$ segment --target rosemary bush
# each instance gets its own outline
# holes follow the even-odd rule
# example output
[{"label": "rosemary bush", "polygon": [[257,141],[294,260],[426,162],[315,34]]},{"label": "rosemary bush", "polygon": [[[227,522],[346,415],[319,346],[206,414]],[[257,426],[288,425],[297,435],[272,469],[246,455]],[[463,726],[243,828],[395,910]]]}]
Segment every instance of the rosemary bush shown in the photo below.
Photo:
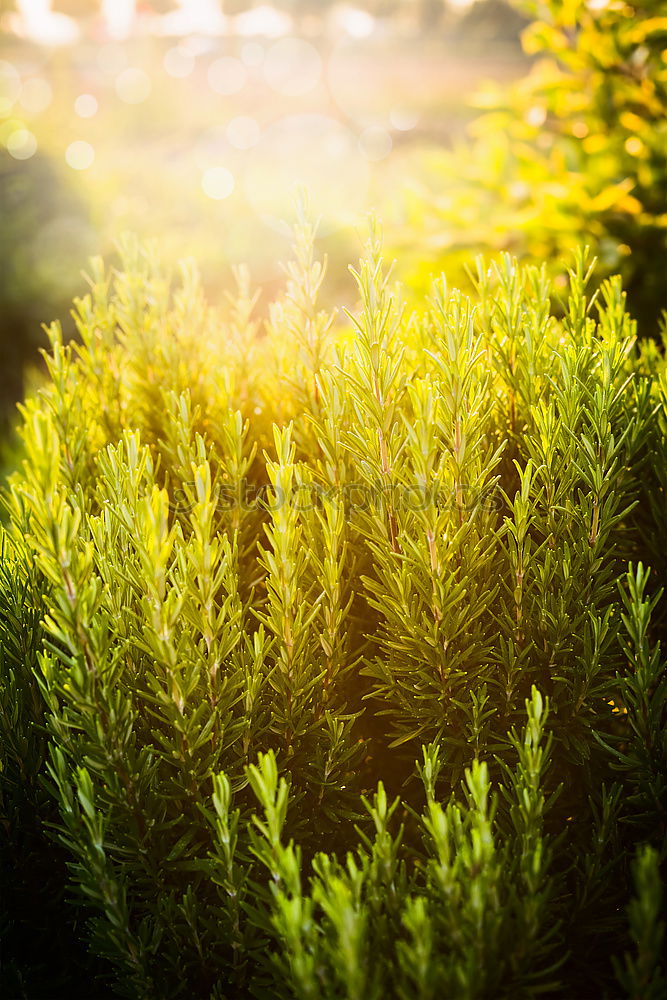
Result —
[{"label": "rosemary bush", "polygon": [[58,325],[49,328],[48,381],[23,407],[24,466],[9,481],[0,573],[0,740],[2,861],[5,886],[2,977],[9,996],[32,996],[26,954],[55,938],[63,995],[117,995],[133,998],[476,998],[556,996],[665,997],[660,869],[666,848],[665,713],[667,686],[661,652],[667,379],[661,354],[638,339],[617,278],[590,297],[586,254],[576,256],[564,300],[552,311],[554,292],[543,269],[479,264],[473,301],[436,280],[430,300],[409,314],[385,267],[376,233],[356,271],[360,307],[347,318],[326,315],[317,304],[324,273],[308,223],[300,222],[283,294],[260,326],[248,275],[241,269],[222,316],[209,312],[190,268],[171,281],[149,252],[128,241],[118,273],[93,266],[90,294],[75,303],[80,340],[65,345]]}]

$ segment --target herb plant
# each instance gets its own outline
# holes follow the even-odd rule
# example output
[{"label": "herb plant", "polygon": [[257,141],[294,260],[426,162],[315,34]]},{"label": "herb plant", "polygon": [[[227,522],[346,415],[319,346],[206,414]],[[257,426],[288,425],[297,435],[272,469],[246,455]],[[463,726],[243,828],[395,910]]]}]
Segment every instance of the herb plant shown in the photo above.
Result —
[{"label": "herb plant", "polygon": [[[662,356],[638,337],[618,278],[589,293],[593,265],[579,252],[560,302],[543,268],[479,264],[472,298],[435,281],[430,299],[409,312],[383,260],[377,231],[355,271],[360,306],[347,316],[327,316],[317,302],[325,268],[315,255],[312,228],[301,221],[284,291],[261,325],[246,271],[221,316],[208,310],[192,268],[170,279],[151,252],[127,240],[121,269],[109,274],[95,261],[88,295],[74,304],[79,340],[66,344],[57,323],[49,329],[48,379],[22,408],[24,464],[9,480],[0,569],[0,825],[6,901],[1,972],[8,996],[33,996],[47,980],[52,994],[141,998],[467,998],[665,996],[664,913],[658,878],[666,847],[664,612],[664,487],[667,380]],[[49,978],[49,927],[57,944],[59,979]],[[30,955],[25,941],[42,942],[44,955]]]}]

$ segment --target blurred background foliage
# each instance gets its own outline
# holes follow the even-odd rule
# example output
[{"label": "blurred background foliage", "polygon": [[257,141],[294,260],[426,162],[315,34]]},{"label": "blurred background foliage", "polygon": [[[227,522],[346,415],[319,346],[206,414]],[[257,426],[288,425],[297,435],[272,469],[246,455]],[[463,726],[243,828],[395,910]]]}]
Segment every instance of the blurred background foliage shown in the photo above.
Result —
[{"label": "blurred background foliage", "polygon": [[[600,273],[622,272],[631,307],[647,334],[655,333],[664,302],[664,257],[667,246],[667,7],[663,1],[582,3],[577,0],[523,1],[519,6],[532,21],[522,34],[525,52],[535,60],[526,76],[505,87],[489,86],[474,99],[483,113],[470,127],[471,140],[431,158],[404,219],[406,248],[410,244],[409,231],[428,231],[443,267],[448,268],[453,257],[467,263],[471,252],[509,250],[522,256],[550,262],[560,271],[562,254],[579,244],[590,243],[599,258]],[[423,258],[416,254],[415,275],[423,269]]]},{"label": "blurred background foliage", "polygon": [[[599,275],[622,271],[632,308],[647,333],[658,333],[667,220],[667,15],[663,0],[629,3],[612,0],[517,0],[512,7],[503,0],[360,0],[353,5],[327,0],[277,0],[270,6],[240,0],[138,3],[132,22],[123,20],[124,3],[82,0],[5,1],[0,7],[0,416],[6,426],[42,342],[41,322],[59,316],[66,324],[71,297],[85,289],[82,272],[93,252],[113,259],[115,243],[127,229],[157,240],[166,263],[187,255],[198,261],[208,296],[216,302],[235,262],[247,261],[267,300],[283,278],[278,261],[286,257],[288,220],[298,185],[307,187],[320,222],[320,249],[336,264],[355,258],[368,209],[382,217],[389,252],[398,259],[398,272],[418,297],[441,269],[453,283],[468,285],[467,270],[480,252],[490,257],[507,250],[524,259],[543,261],[559,276],[573,246],[588,242],[600,259]],[[323,291],[325,299],[353,303],[354,287],[337,280]]]}]

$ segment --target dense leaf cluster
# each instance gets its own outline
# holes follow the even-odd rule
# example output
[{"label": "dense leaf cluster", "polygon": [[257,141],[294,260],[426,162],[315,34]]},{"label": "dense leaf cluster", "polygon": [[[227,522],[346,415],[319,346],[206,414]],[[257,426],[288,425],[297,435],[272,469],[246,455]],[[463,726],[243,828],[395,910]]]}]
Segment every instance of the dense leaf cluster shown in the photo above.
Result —
[{"label": "dense leaf cluster", "polygon": [[327,315],[317,305],[325,268],[314,256],[311,228],[301,222],[284,292],[260,325],[245,270],[221,317],[209,312],[190,268],[172,283],[148,253],[128,242],[118,273],[94,265],[90,294],[75,304],[80,342],[64,344],[58,325],[51,327],[47,384],[22,409],[25,462],[9,483],[0,578],[0,806],[5,907],[1,974],[9,996],[55,995],[48,936],[55,938],[63,993],[137,998],[481,998],[555,996],[665,997],[660,870],[666,847],[666,681],[662,656],[667,412],[667,373],[653,342],[639,342],[617,278],[589,296],[590,267],[579,254],[554,319],[554,290],[542,269],[479,265],[474,300],[436,281],[429,301],[409,313],[384,266],[376,233],[356,272],[360,307],[346,318]]}]

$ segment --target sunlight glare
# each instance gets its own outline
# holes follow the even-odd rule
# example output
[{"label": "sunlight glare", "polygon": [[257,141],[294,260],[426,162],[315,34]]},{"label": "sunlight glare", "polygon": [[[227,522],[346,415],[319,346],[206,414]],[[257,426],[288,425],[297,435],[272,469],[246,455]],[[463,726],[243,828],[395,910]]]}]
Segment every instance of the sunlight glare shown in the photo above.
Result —
[{"label": "sunlight glare", "polygon": [[368,12],[355,7],[343,6],[335,8],[331,17],[332,27],[335,31],[345,34],[356,40],[362,40],[370,37],[376,29],[376,22],[374,16]]},{"label": "sunlight glare", "polygon": [[306,189],[313,203],[318,205],[320,220],[319,233],[335,231],[357,217],[365,203],[370,177],[368,161],[360,152],[357,138],[351,130],[337,120],[321,114],[288,115],[263,131],[255,153],[244,171],[244,188],[247,199],[258,215],[273,229],[282,233],[286,232],[285,220],[290,218],[294,207],[296,192]]},{"label": "sunlight glare", "polygon": [[292,29],[292,20],[289,16],[268,5],[260,5],[260,6],[244,12],[236,16],[233,21],[233,33],[242,36],[261,36],[267,38],[279,38],[288,34]]},{"label": "sunlight glare", "polygon": [[17,14],[10,17],[9,26],[18,35],[38,44],[55,47],[65,45],[70,45],[77,41],[80,34],[78,26],[74,19],[66,15],[52,11],[52,0],[16,0]]},{"label": "sunlight glare", "polygon": [[268,51],[264,63],[264,77],[271,88],[282,96],[297,97],[303,96],[313,90],[319,82],[322,74],[322,59],[314,46],[303,39],[287,38],[273,44]]},{"label": "sunlight glare", "polygon": [[101,7],[102,15],[108,35],[115,40],[125,40],[132,34],[136,17],[136,0],[101,0]]},{"label": "sunlight glare", "polygon": [[160,20],[159,33],[166,35],[184,36],[189,35],[217,36],[225,33],[227,26],[227,19],[222,13],[217,0],[178,0],[177,9],[163,16]]}]

